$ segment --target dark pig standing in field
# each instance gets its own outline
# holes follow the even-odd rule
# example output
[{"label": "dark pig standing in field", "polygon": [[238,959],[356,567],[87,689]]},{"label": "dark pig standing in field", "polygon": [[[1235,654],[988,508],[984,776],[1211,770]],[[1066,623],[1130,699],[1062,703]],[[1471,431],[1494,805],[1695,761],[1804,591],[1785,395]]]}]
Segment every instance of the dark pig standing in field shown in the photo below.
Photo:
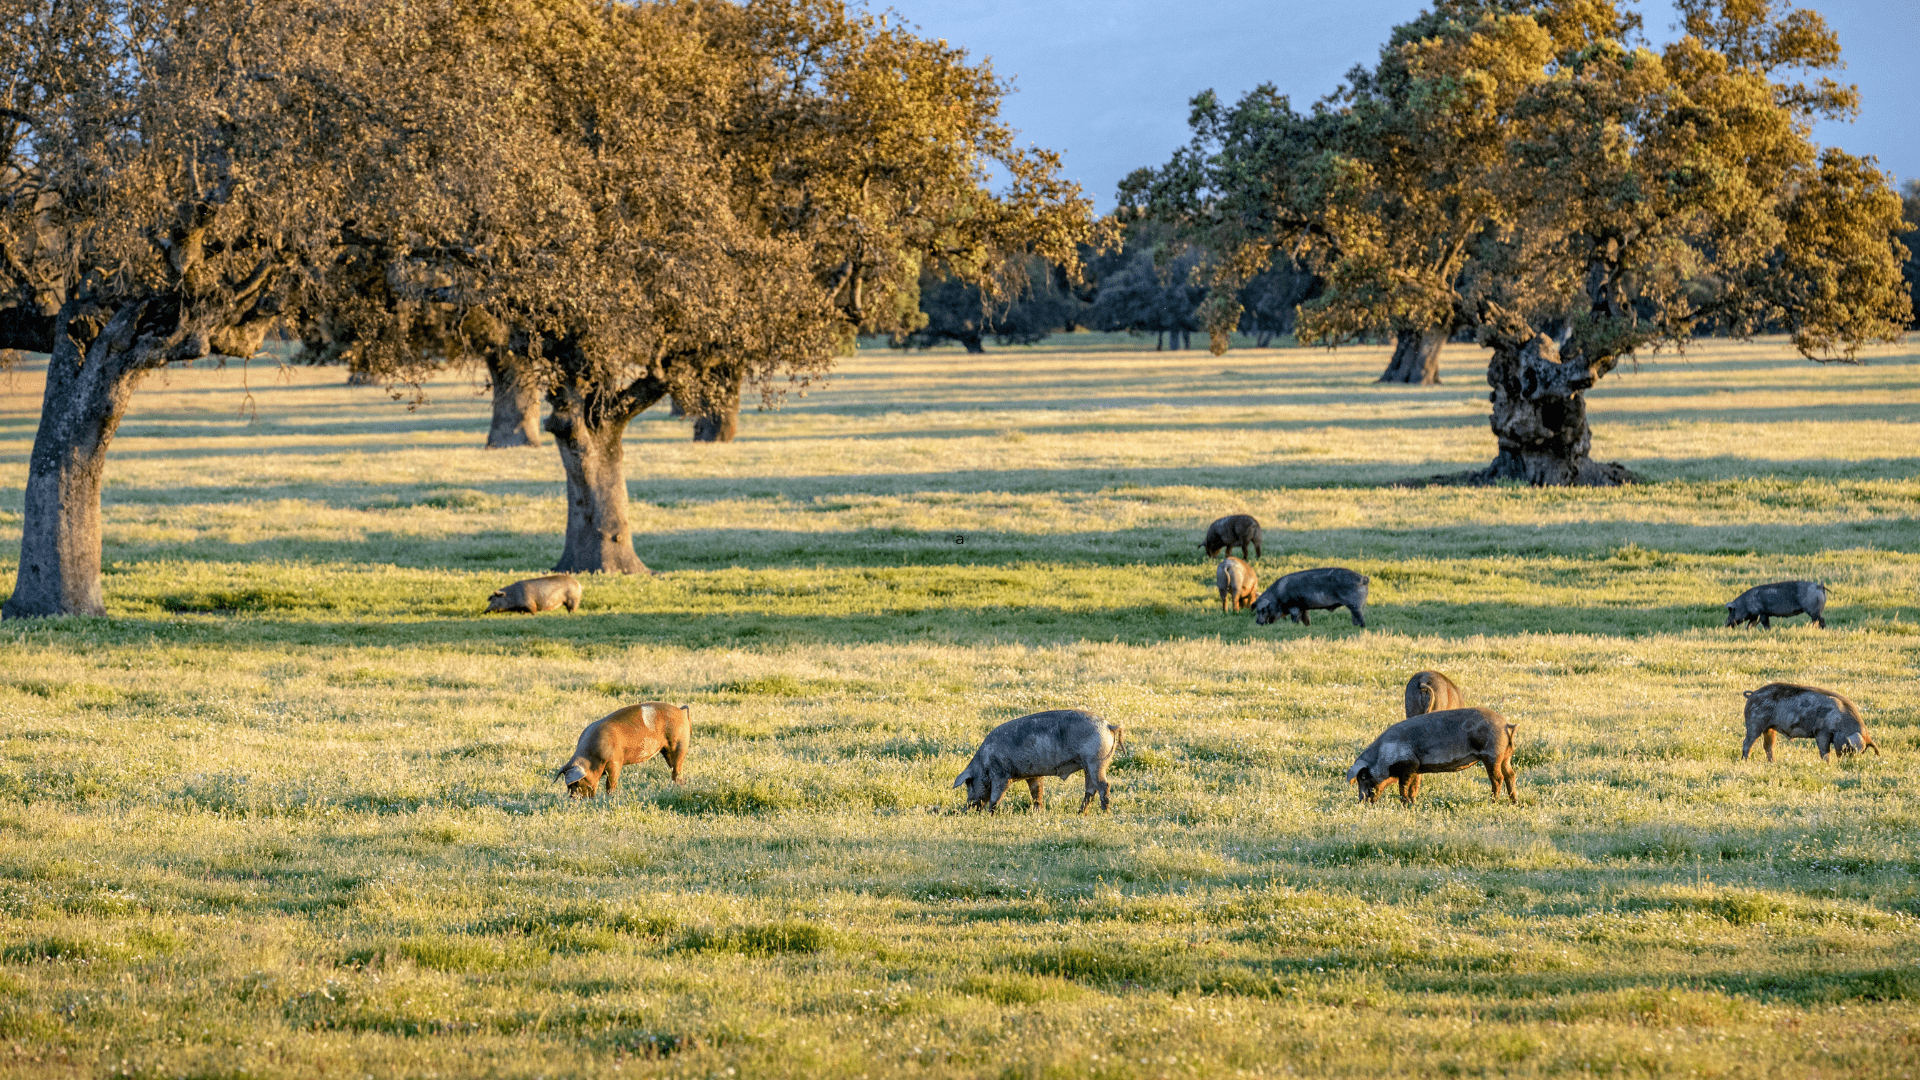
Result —
[{"label": "dark pig standing in field", "polygon": [[1827,599],[1826,586],[1810,581],[1787,581],[1757,586],[1748,590],[1727,605],[1727,626],[1732,627],[1743,620],[1750,628],[1756,621],[1764,628],[1770,628],[1770,618],[1807,614],[1815,625],[1824,628],[1824,609]]},{"label": "dark pig standing in field", "polygon": [[526,612],[535,613],[564,607],[571,613],[579,607],[582,597],[582,586],[577,578],[567,573],[557,573],[514,583],[490,595],[486,612]]},{"label": "dark pig standing in field", "polygon": [[1292,573],[1279,578],[1255,601],[1254,618],[1256,624],[1265,625],[1276,622],[1283,616],[1309,626],[1308,610],[1316,609],[1330,610],[1343,606],[1348,607],[1354,625],[1365,627],[1364,611],[1369,579],[1347,568],[1320,568]]},{"label": "dark pig standing in field", "polygon": [[603,774],[607,794],[614,793],[622,766],[645,762],[657,756],[665,759],[677,784],[681,779],[681,766],[690,745],[690,705],[647,702],[618,710],[590,724],[580,735],[572,759],[554,775],[567,784],[569,794],[575,798],[592,798]]},{"label": "dark pig standing in field", "polygon": [[1241,548],[1241,558],[1247,558],[1250,544],[1254,558],[1261,555],[1262,530],[1259,522],[1250,515],[1240,514],[1220,518],[1210,525],[1202,545],[1208,557],[1213,558],[1231,551],[1234,546]]},{"label": "dark pig standing in field", "polygon": [[1417,794],[1422,774],[1459,771],[1479,762],[1485,766],[1496,801],[1503,783],[1510,801],[1515,803],[1514,770],[1511,764],[1512,737],[1517,725],[1506,723],[1500,715],[1486,708],[1460,708],[1425,713],[1392,725],[1362,751],[1348,775],[1349,783],[1357,785],[1360,801],[1371,803],[1389,780],[1398,781],[1402,801],[1410,805]]},{"label": "dark pig standing in field", "polygon": [[1869,747],[1880,757],[1878,747],[1864,729],[1862,718],[1853,703],[1840,694],[1820,688],[1786,683],[1772,683],[1746,693],[1745,720],[1746,734],[1742,749],[1742,760],[1746,759],[1754,742],[1762,739],[1768,762],[1773,761],[1776,733],[1787,738],[1814,738],[1823,762],[1828,759],[1830,749],[1842,755],[1862,752]]},{"label": "dark pig standing in field", "polygon": [[1405,712],[1408,719],[1427,713],[1464,708],[1466,704],[1458,687],[1445,675],[1436,671],[1426,670],[1417,673],[1410,679],[1405,688]]},{"label": "dark pig standing in field", "polygon": [[1257,577],[1251,567],[1241,559],[1229,556],[1220,563],[1216,572],[1216,584],[1224,612],[1238,611],[1254,603],[1258,591]]},{"label": "dark pig standing in field", "polygon": [[1043,807],[1045,776],[1066,777],[1079,770],[1085,773],[1085,794],[1079,811],[1083,814],[1097,793],[1103,811],[1109,809],[1109,784],[1104,771],[1115,750],[1125,747],[1122,729],[1082,710],[1050,710],[1011,720],[991,730],[953,786],[966,788],[968,809],[980,806],[994,813],[1007,785],[1014,780],[1026,780],[1036,807]]}]

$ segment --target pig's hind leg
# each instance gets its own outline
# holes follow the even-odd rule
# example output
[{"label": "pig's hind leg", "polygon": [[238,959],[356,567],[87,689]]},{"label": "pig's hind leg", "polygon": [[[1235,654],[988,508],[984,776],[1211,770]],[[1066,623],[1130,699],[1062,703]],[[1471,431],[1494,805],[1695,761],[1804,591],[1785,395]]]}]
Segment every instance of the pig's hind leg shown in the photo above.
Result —
[{"label": "pig's hind leg", "polygon": [[1491,786],[1491,797],[1496,803],[1499,797],[1503,780],[1507,786],[1510,798],[1512,798],[1512,767],[1496,758],[1483,758],[1483,763]]},{"label": "pig's hind leg", "polygon": [[1044,809],[1044,782],[1043,778],[1036,777],[1026,780],[1030,795],[1032,808],[1036,810]]},{"label": "pig's hind leg", "polygon": [[1770,727],[1765,730],[1763,744],[1768,762],[1774,761],[1774,752],[1777,735],[1775,728]]},{"label": "pig's hind leg", "polygon": [[1365,627],[1364,609],[1364,605],[1348,605],[1353,624],[1360,627]]},{"label": "pig's hind leg", "polygon": [[1103,812],[1109,810],[1110,804],[1109,796],[1110,785],[1105,776],[1105,761],[1096,761],[1092,767],[1085,770],[1086,787],[1079,813],[1084,814],[1097,793]]}]

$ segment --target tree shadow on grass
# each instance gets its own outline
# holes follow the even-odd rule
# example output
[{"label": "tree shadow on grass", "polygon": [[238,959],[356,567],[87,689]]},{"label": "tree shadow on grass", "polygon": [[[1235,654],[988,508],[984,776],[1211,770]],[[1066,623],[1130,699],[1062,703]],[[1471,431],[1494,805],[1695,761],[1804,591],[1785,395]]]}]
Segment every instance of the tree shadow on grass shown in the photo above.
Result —
[{"label": "tree shadow on grass", "polygon": [[[1502,558],[1607,560],[1628,549],[1634,555],[1613,570],[1675,566],[1674,556],[1814,556],[1827,551],[1866,548],[1892,552],[1920,551],[1920,536],[1907,518],[1811,525],[1694,525],[1623,520],[1563,522],[1526,527],[1489,523],[1394,529],[1266,530],[1264,557],[1252,560],[1263,584],[1288,571],[1360,561],[1432,560],[1441,562]],[[762,529],[683,530],[639,534],[635,546],[648,566],[661,571],[802,570],[818,568],[1005,567],[1036,564],[1107,567],[1190,564],[1209,581],[1216,560],[1205,557],[1199,543],[1205,524],[1197,517],[1190,528],[1156,527],[1058,533],[880,528],[833,531]],[[109,575],[127,572],[125,564],[150,561],[350,564],[508,573],[548,566],[561,550],[558,535],[494,530],[450,538],[428,538],[392,532],[369,532],[360,540],[318,540],[293,537],[235,542],[208,535],[182,542],[108,543]]]},{"label": "tree shadow on grass", "polygon": [[[127,613],[110,617],[10,621],[6,627],[22,642],[80,641],[106,646],[152,641],[172,644],[258,648],[317,646],[460,649],[489,654],[571,656],[618,655],[634,645],[782,650],[800,647],[909,643],[978,647],[1018,644],[1040,647],[1091,641],[1144,646],[1173,641],[1242,641],[1339,640],[1373,631],[1451,639],[1522,634],[1588,634],[1631,638],[1719,628],[1731,636],[1766,632],[1724,628],[1722,609],[1688,605],[1639,609],[1440,602],[1370,605],[1367,630],[1352,625],[1346,611],[1316,612],[1311,627],[1289,623],[1255,626],[1247,612],[1229,616],[1206,604],[1151,604],[1077,611],[1043,605],[972,608],[946,607],[905,598],[886,610],[834,615],[704,611],[663,606],[637,611],[593,611],[535,616],[450,615],[440,618],[342,617],[331,611],[242,610],[229,613]],[[1846,625],[1843,617],[1828,619],[1835,628]]]},{"label": "tree shadow on grass", "polygon": [[[1081,494],[1149,495],[1156,488],[1204,488],[1274,494],[1254,497],[1276,498],[1289,489],[1386,488],[1398,481],[1459,472],[1485,462],[1432,461],[1417,463],[1320,463],[1278,457],[1269,463],[1231,466],[1123,467],[936,471],[748,478],[734,477],[640,479],[628,481],[630,500],[671,510],[690,504],[768,500],[797,504],[861,496]],[[340,509],[391,510],[435,505],[449,487],[470,490],[498,499],[557,499],[565,495],[562,480],[467,480],[422,484],[409,476],[393,482],[342,477],[331,481],[192,488],[110,484],[103,499],[107,506],[245,504],[294,499]],[[1791,481],[1909,480],[1920,471],[1920,456],[1853,460],[1801,459],[1766,462],[1728,456],[1696,459],[1633,459],[1627,464],[1654,481],[1716,482],[1779,479]],[[1592,489],[1554,489],[1568,498],[1634,498]]]}]

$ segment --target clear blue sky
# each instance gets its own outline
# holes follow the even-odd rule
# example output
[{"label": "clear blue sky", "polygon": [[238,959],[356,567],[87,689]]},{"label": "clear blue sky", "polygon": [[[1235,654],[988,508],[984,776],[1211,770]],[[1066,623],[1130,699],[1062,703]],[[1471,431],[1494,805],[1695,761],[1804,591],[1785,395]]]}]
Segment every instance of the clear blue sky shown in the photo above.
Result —
[{"label": "clear blue sky", "polygon": [[[1417,0],[1193,0],[1187,3],[1121,0],[868,0],[871,11],[891,7],[926,32],[992,61],[995,71],[1016,86],[1002,113],[1028,142],[1063,153],[1067,173],[1093,195],[1101,212],[1111,209],[1116,185],[1133,168],[1162,162],[1187,139],[1187,102],[1195,93],[1212,87],[1229,101],[1262,82],[1272,82],[1302,107],[1332,90],[1355,63],[1372,63],[1389,30],[1426,7]],[[1920,0],[1815,0],[1800,5],[1818,9],[1839,35],[1847,68],[1838,79],[1859,85],[1863,97],[1860,119],[1850,124],[1823,124],[1816,133],[1820,143],[1875,157],[1900,180],[1920,176]],[[1638,4],[1650,37],[1669,40],[1675,18],[1667,0]]]}]

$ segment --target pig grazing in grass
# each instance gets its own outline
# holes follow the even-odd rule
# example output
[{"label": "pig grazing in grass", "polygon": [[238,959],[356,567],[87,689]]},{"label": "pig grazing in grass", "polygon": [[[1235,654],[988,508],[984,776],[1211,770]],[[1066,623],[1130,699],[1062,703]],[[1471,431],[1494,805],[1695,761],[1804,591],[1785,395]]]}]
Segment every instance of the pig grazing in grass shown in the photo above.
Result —
[{"label": "pig grazing in grass", "polygon": [[582,586],[577,578],[567,573],[557,573],[514,583],[490,595],[486,612],[526,612],[535,613],[564,607],[571,613],[579,607],[582,597]]},{"label": "pig grazing in grass", "polygon": [[1880,757],[1877,746],[1865,730],[1862,719],[1854,704],[1840,694],[1820,688],[1786,683],[1772,683],[1746,693],[1745,720],[1746,735],[1742,750],[1742,760],[1746,759],[1754,742],[1762,739],[1768,762],[1773,761],[1776,733],[1787,738],[1814,738],[1823,762],[1831,750],[1843,755],[1862,752],[1869,747]]},{"label": "pig grazing in grass", "polygon": [[681,781],[681,766],[690,745],[690,706],[648,702],[618,710],[592,723],[580,734],[572,759],[554,775],[566,783],[572,798],[592,798],[603,774],[608,795],[614,793],[622,766],[645,762],[656,756],[665,758],[675,782]]},{"label": "pig grazing in grass", "polygon": [[1416,673],[1408,682],[1405,689],[1405,714],[1408,719],[1427,713],[1465,708],[1466,703],[1458,687],[1445,675],[1436,671],[1427,670]]},{"label": "pig grazing in grass", "polygon": [[1079,812],[1084,813],[1097,793],[1103,811],[1109,809],[1109,784],[1104,771],[1115,750],[1125,747],[1121,728],[1081,710],[1050,710],[1010,720],[991,731],[953,786],[966,788],[968,809],[980,806],[993,813],[1010,781],[1027,780],[1036,807],[1043,805],[1043,777],[1050,776],[1066,777],[1079,770],[1085,774],[1085,794]]},{"label": "pig grazing in grass", "polygon": [[1744,621],[1749,628],[1757,621],[1762,628],[1770,628],[1770,618],[1807,614],[1816,626],[1826,628],[1823,612],[1828,598],[1825,585],[1810,581],[1788,581],[1757,586],[1748,590],[1726,605],[1728,628]]},{"label": "pig grazing in grass", "polygon": [[1364,609],[1369,578],[1346,568],[1320,568],[1292,573],[1279,578],[1254,603],[1254,622],[1260,626],[1276,622],[1282,617],[1310,626],[1308,611],[1314,609],[1329,610],[1343,606],[1348,607],[1354,625],[1365,627]]},{"label": "pig grazing in grass", "polygon": [[1515,773],[1511,764],[1512,738],[1516,725],[1506,723],[1500,715],[1486,708],[1457,708],[1422,714],[1392,725],[1362,751],[1347,775],[1363,802],[1372,802],[1390,779],[1398,782],[1403,803],[1411,804],[1419,789],[1421,774],[1460,771],[1478,762],[1485,766],[1495,801],[1504,783],[1510,802],[1517,802],[1513,784]]},{"label": "pig grazing in grass", "polygon": [[1209,526],[1202,547],[1210,559],[1231,551],[1234,546],[1240,547],[1242,559],[1248,557],[1249,544],[1255,558],[1261,554],[1262,531],[1259,522],[1250,515],[1239,514],[1220,518]]},{"label": "pig grazing in grass", "polygon": [[1216,584],[1224,612],[1238,611],[1252,604],[1258,593],[1257,577],[1251,567],[1241,559],[1229,556],[1220,563],[1216,572]]}]

